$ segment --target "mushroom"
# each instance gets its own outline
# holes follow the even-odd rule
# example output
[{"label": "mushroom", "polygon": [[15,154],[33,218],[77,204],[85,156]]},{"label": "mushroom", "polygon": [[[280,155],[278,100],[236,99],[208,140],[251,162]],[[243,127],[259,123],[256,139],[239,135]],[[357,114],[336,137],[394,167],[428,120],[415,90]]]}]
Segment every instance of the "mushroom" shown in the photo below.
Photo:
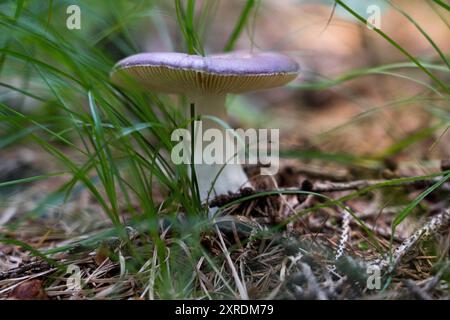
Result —
[{"label": "mushroom", "polygon": [[[155,92],[185,94],[188,98],[190,103],[194,103],[197,114],[213,116],[226,121],[227,117],[225,102],[227,93],[241,93],[281,86],[295,79],[299,70],[298,64],[291,58],[283,54],[270,52],[256,53],[247,53],[239,52],[211,55],[206,57],[181,53],[159,52],[157,53],[142,53],[130,56],[118,62],[115,66],[111,74],[113,82],[122,86],[126,85],[126,80],[135,82],[144,89]],[[200,197],[202,201],[206,200],[210,194],[215,195],[224,194],[237,191],[244,186],[250,186],[248,179],[240,164],[230,163],[225,164],[195,164],[195,171],[199,188]],[[220,130],[224,133],[224,128],[212,120],[202,122],[203,130],[213,128]]]}]

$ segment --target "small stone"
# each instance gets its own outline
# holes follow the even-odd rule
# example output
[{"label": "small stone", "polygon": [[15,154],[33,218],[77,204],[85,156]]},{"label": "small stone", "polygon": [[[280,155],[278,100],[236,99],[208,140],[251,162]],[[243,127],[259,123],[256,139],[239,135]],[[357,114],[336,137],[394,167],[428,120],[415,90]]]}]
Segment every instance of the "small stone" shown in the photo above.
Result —
[{"label": "small stone", "polygon": [[48,297],[43,287],[42,281],[36,279],[34,280],[27,281],[21,284],[14,288],[10,296],[11,299],[20,300],[47,300]]}]

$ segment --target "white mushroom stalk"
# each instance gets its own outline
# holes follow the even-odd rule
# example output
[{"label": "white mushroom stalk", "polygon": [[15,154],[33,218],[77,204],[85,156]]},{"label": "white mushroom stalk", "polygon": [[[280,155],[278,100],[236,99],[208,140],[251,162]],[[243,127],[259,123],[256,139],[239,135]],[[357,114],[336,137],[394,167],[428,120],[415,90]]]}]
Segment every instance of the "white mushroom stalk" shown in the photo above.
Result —
[{"label": "white mushroom stalk", "polygon": [[[129,80],[146,90],[157,92],[183,94],[189,97],[191,103],[195,103],[196,115],[209,115],[220,119],[226,122],[227,118],[225,103],[227,93],[242,93],[281,86],[291,81],[297,77],[299,70],[298,64],[289,57],[282,54],[269,52],[263,53],[250,53],[237,52],[225,54],[213,55],[207,57],[178,53],[161,52],[157,53],[143,53],[131,56],[118,62],[114,68],[111,75],[113,81],[119,85],[126,86],[130,85]],[[250,186],[248,179],[237,159],[226,152],[216,157],[222,159],[221,163],[194,163],[199,190],[200,197],[203,202],[213,196],[237,191],[244,186]],[[217,129],[222,135],[224,146],[223,151],[230,144],[236,146],[234,136],[227,135],[223,126],[209,119],[201,122],[203,131],[207,129]],[[193,151],[196,157],[204,160],[202,156],[204,149]],[[239,146],[235,149],[238,153]]]},{"label": "white mushroom stalk", "polygon": [[[216,129],[220,134],[216,133],[214,138],[210,137],[206,136],[207,139],[222,137],[222,148],[215,149],[214,159],[205,159],[203,152],[205,148],[195,149],[195,157],[202,163],[195,163],[195,171],[199,188],[199,196],[202,201],[206,201],[217,195],[226,194],[229,192],[235,192],[243,187],[251,187],[247,176],[238,160],[239,156],[238,151],[239,146],[235,145],[235,140],[230,138],[223,125],[210,118],[205,119],[205,116],[201,122],[201,130],[197,126],[197,135],[207,132],[214,132],[210,129]],[[226,94],[209,94],[205,95],[199,94],[189,96],[189,101],[195,105],[195,111],[197,115],[209,116],[224,120],[227,119],[226,98]],[[226,155],[226,148],[232,145],[236,147],[232,155]],[[197,141],[204,137],[195,137]]]}]

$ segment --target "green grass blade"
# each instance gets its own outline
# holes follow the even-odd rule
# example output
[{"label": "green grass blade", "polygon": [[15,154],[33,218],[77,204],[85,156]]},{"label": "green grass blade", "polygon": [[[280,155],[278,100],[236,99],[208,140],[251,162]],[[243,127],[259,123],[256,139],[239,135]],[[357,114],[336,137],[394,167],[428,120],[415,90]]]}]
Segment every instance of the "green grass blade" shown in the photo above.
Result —
[{"label": "green grass blade", "polygon": [[28,244],[24,242],[14,239],[3,237],[0,236],[0,243],[3,243],[17,246],[21,247],[26,250],[30,251],[31,254],[37,257],[39,257],[50,265],[56,267],[60,269],[64,268],[64,266],[58,262],[50,258],[46,255],[37,250]]},{"label": "green grass blade", "polygon": [[399,213],[395,218],[392,224],[392,233],[394,233],[397,227],[412,211],[423,199],[444,184],[450,177],[450,173],[443,177],[437,182],[430,187],[428,188],[418,196]]},{"label": "green grass blade", "polygon": [[440,0],[433,0],[435,3],[447,10],[450,11],[450,5],[447,4]]},{"label": "green grass blade", "polygon": [[0,188],[18,184],[31,183],[37,181],[46,180],[52,177],[65,175],[65,174],[69,173],[66,171],[62,171],[64,172],[58,172],[52,173],[30,177],[20,179],[12,180],[0,183]]}]

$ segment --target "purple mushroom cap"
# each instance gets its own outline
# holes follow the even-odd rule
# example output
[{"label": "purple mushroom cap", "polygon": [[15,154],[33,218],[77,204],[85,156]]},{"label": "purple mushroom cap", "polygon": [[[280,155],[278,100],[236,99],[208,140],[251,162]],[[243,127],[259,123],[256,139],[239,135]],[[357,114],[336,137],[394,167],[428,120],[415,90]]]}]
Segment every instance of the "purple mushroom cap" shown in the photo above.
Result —
[{"label": "purple mushroom cap", "polygon": [[140,66],[166,67],[193,70],[201,72],[228,75],[266,74],[283,73],[297,73],[299,69],[299,65],[291,58],[283,54],[268,52],[253,54],[249,54],[236,52],[228,54],[219,54],[206,57],[181,53],[174,53],[157,52],[153,53],[142,53],[130,56],[120,61],[115,65],[118,69]]},{"label": "purple mushroom cap", "polygon": [[281,86],[293,80],[299,72],[299,65],[291,58],[283,54],[271,52],[254,53],[236,52],[224,54],[211,55],[206,57],[181,53],[165,52],[157,52],[155,53],[142,53],[130,56],[118,62],[113,69],[111,76],[113,81],[120,85],[126,85],[126,82],[136,82],[141,86],[149,90],[170,93],[236,93]]}]

